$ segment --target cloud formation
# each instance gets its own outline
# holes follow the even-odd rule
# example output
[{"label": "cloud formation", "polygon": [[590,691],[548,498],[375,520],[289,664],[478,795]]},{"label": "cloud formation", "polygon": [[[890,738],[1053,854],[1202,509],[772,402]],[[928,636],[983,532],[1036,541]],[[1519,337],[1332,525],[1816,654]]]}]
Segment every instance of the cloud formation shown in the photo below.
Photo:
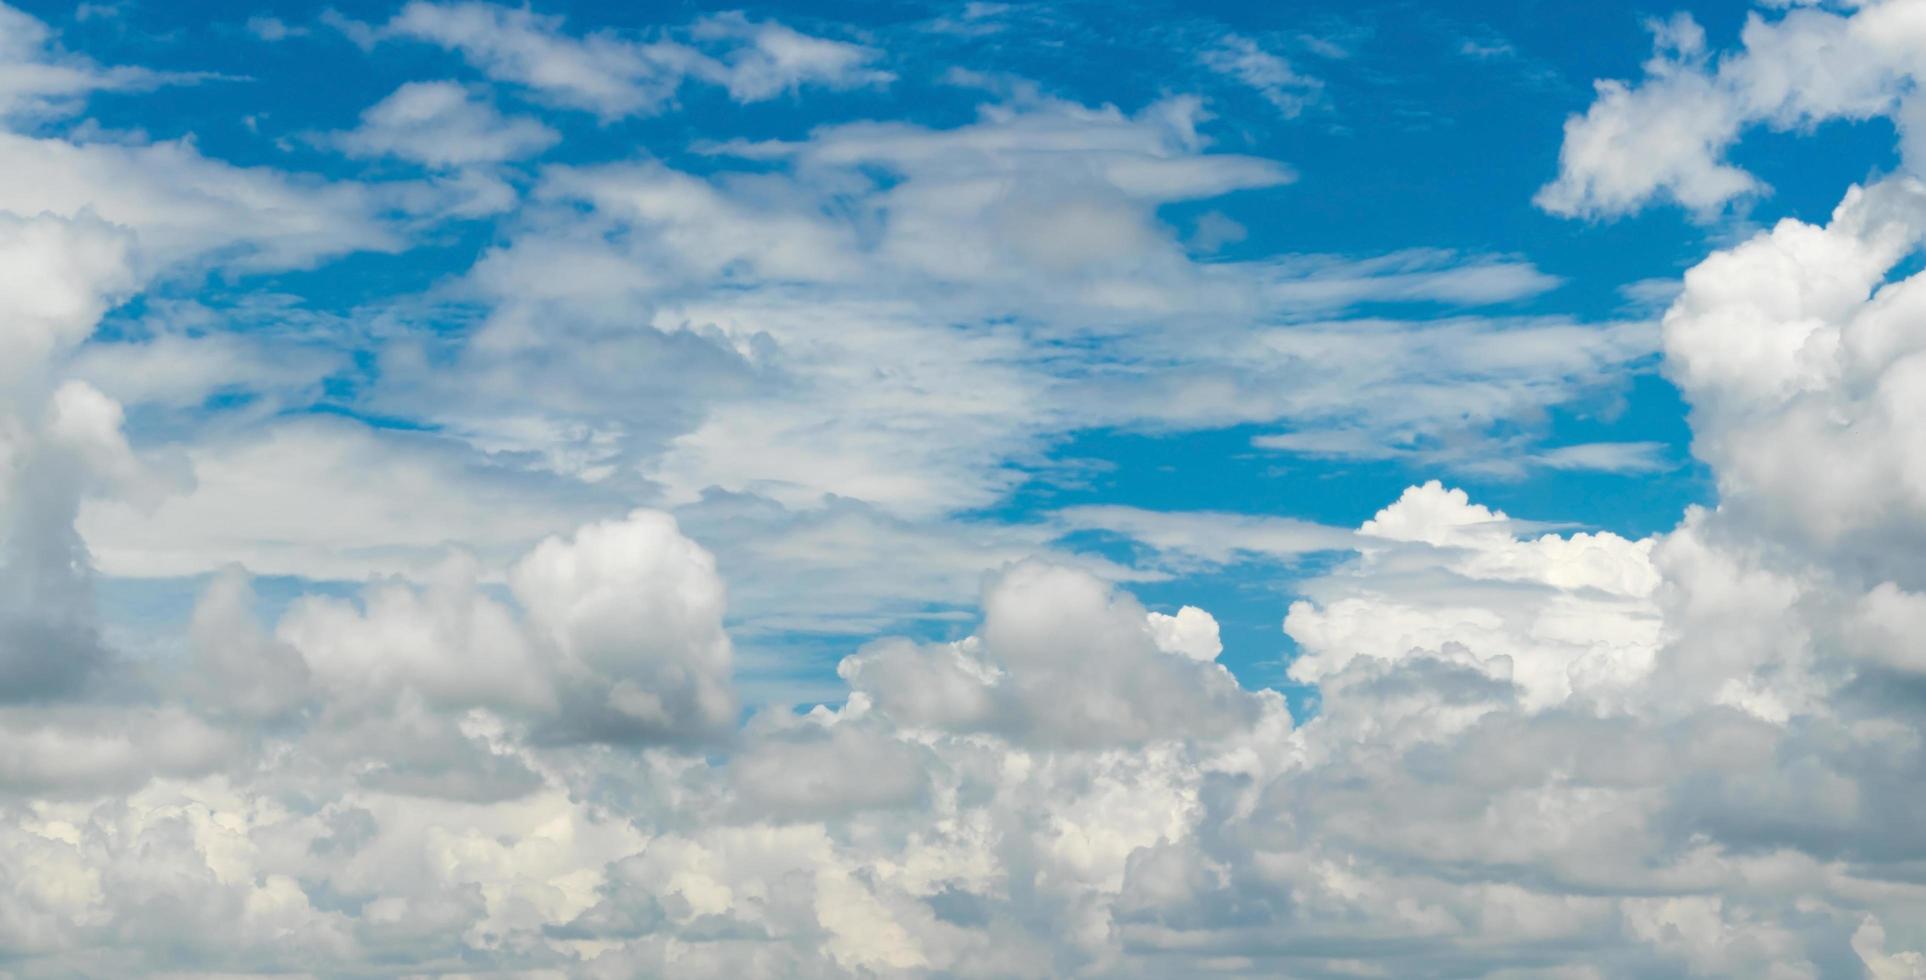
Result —
[{"label": "cloud formation", "polygon": [[458,84],[449,82],[410,82],[363,112],[360,127],[337,135],[333,141],[345,152],[360,156],[394,156],[437,168],[492,163],[536,154],[554,144],[561,137],[553,130],[534,119],[503,117],[491,104],[473,97]]},{"label": "cloud formation", "polygon": [[719,86],[738,102],[763,101],[811,84],[837,88],[887,84],[894,76],[871,65],[880,53],[864,45],[807,35],[772,21],[756,22],[737,12],[699,18],[687,32],[687,41],[666,37],[644,41],[601,30],[578,36],[566,32],[563,19],[530,10],[477,2],[441,3],[413,0],[379,30],[353,24],[366,39],[407,39],[431,43],[454,52],[490,78],[524,87],[558,105],[591,112],[606,120],[663,111],[687,78]]},{"label": "cloud formation", "polygon": [[1201,59],[1207,68],[1234,79],[1256,91],[1284,116],[1293,118],[1318,99],[1323,85],[1318,80],[1298,73],[1284,58],[1265,50],[1253,39],[1232,33],[1225,35],[1216,46],[1205,51]]},{"label": "cloud formation", "polygon": [[1780,14],[1748,12],[1738,50],[1714,56],[1703,28],[1686,12],[1650,24],[1656,48],[1637,85],[1611,80],[1597,82],[1597,99],[1587,111],[1566,121],[1558,178],[1539,192],[1536,203],[1553,214],[1610,217],[1635,211],[1657,197],[1702,214],[1712,214],[1729,202],[1768,190],[1758,178],[1725,158],[1746,128],[1761,124],[1780,131],[1810,128],[1829,120],[1888,118],[1898,130],[1903,158],[1910,169],[1926,166],[1922,105],[1912,93],[1919,74],[1919,52],[1926,47],[1926,19],[1917,0],[1875,0],[1851,5],[1799,4]]},{"label": "cloud formation", "polygon": [[[707,172],[647,159],[535,167],[499,241],[427,294],[300,327],[277,306],[125,309],[130,299],[214,274],[247,284],[350,252],[402,249],[420,229],[393,212],[423,184],[328,180],[218,162],[185,138],[148,143],[7,132],[0,151],[33,179],[0,188],[0,965],[7,975],[987,976],[1926,976],[1921,626],[1926,620],[1916,329],[1926,186],[1902,174],[1850,189],[1824,225],[1787,219],[1697,262],[1659,325],[1475,313],[1557,285],[1526,261],[1420,249],[1376,258],[1197,259],[1159,209],[1287,183],[1281,163],[1211,149],[1197,100],[1177,95],[1134,112],[1017,92],[957,126],[844,122],[789,141],[706,144]],[[1411,486],[1353,529],[1273,516],[1106,505],[1055,507],[1033,522],[989,517],[1048,441],[1085,428],[1246,424],[1271,451],[1490,467],[1493,442],[1553,469],[1655,466],[1643,443],[1539,444],[1504,425],[1614,383],[1658,346],[1719,497],[1648,538],[1532,526],[1437,480]],[[870,85],[877,57],[737,16],[698,21],[694,41],[738,44],[707,68],[666,41],[566,30],[533,9],[412,3],[379,32],[440,42],[500,82],[609,118],[662,109],[685,74],[752,101],[826,80]],[[1220,663],[1226,633],[1200,605],[1150,608],[1126,586],[1177,568],[1310,557],[1281,617],[1305,711]],[[358,147],[442,169],[509,165],[543,141],[461,84],[417,82],[369,110]],[[744,697],[741,638],[835,619],[867,634],[839,651],[831,694],[802,712]],[[101,577],[206,574],[171,646],[132,652],[107,643],[95,598]],[[292,351],[328,365],[253,378],[266,409],[207,408],[224,374]],[[1748,35],[1889,15],[1899,4],[1796,10]],[[903,608],[946,602],[947,635],[894,636],[875,628]],[[1133,540],[1164,565],[1078,553],[1078,533]],[[1360,302],[1433,304],[1440,315],[1402,320],[1356,313]],[[330,412],[284,411],[316,387],[362,397]],[[221,341],[196,316],[278,324]],[[1665,43],[1692,57],[1702,43],[1679,21]]]}]

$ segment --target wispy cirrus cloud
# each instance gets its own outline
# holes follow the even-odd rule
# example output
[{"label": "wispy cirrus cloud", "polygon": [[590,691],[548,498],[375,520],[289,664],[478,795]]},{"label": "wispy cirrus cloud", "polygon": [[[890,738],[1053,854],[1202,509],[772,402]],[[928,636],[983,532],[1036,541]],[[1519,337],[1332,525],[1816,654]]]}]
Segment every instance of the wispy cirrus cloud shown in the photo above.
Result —
[{"label": "wispy cirrus cloud", "polygon": [[660,112],[687,80],[720,86],[739,102],[763,101],[806,85],[845,88],[887,84],[894,75],[874,66],[881,52],[862,44],[807,35],[772,21],[754,21],[737,12],[697,18],[681,35],[638,39],[602,30],[572,35],[561,17],[486,3],[441,3],[414,0],[382,26],[347,23],[346,30],[366,43],[400,39],[431,43],[460,54],[471,65],[497,81],[518,85],[555,104],[591,112],[605,119]]},{"label": "wispy cirrus cloud", "polygon": [[1227,33],[1201,55],[1202,63],[1211,70],[1234,80],[1258,93],[1285,117],[1296,117],[1322,97],[1323,83],[1318,79],[1301,74],[1285,58],[1263,48],[1254,39],[1234,33]]}]

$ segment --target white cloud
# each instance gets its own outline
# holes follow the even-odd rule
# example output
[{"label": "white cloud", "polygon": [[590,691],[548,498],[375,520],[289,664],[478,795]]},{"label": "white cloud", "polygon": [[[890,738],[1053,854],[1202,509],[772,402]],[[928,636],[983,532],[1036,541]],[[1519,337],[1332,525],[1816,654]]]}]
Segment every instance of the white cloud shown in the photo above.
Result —
[{"label": "white cloud", "polygon": [[1215,623],[1199,609],[1180,622],[1167,623],[1085,573],[1027,562],[1006,570],[985,592],[983,625],[977,636],[957,643],[918,647],[905,643],[882,643],[844,660],[837,670],[866,705],[906,727],[999,732],[1019,741],[1088,747],[1196,735],[1203,738],[1230,731],[1268,710],[1264,696],[1241,690],[1228,672],[1214,663]]},{"label": "white cloud", "polygon": [[1731,201],[1767,190],[1757,178],[1724,158],[1747,126],[1763,124],[1778,130],[1805,128],[1830,119],[1891,118],[1897,127],[1908,167],[1920,167],[1917,100],[1909,95],[1926,42],[1926,19],[1917,0],[1878,0],[1835,11],[1814,6],[1795,8],[1774,19],[1748,13],[1738,50],[1714,57],[1708,49],[1704,30],[1686,13],[1652,25],[1656,49],[1639,84],[1599,81],[1594,105],[1567,120],[1558,178],[1539,192],[1536,203],[1555,214],[1610,217],[1635,211],[1654,198],[1668,199],[1703,216],[1712,214]]},{"label": "white cloud", "polygon": [[[459,724],[391,732],[333,701],[309,728],[265,735],[285,746],[254,778],[300,785],[326,803],[297,810],[214,778],[163,777],[106,808],[45,802],[0,851],[60,874],[14,899],[11,940],[52,969],[112,928],[135,950],[147,943],[122,840],[149,840],[142,860],[179,862],[188,908],[226,902],[248,914],[167,922],[183,964],[402,962],[543,963],[590,976],[662,969],[766,976],[888,968],[1007,975],[1065,962],[1098,974],[1236,959],[1268,973],[1371,963],[1393,936],[1399,968],[1491,973],[1524,954],[1538,967],[1761,973],[1775,964],[1817,964],[1849,942],[1870,969],[1892,972],[1917,958],[1902,925],[1925,896],[1782,841],[1761,851],[1744,811],[1768,805],[1796,820],[1863,818],[1807,802],[1824,783],[1730,783],[1728,774],[1816,750],[1793,729],[1679,692],[1674,636],[1662,632],[1653,545],[1602,535],[1518,537],[1508,518],[1435,485],[1414,489],[1359,530],[1369,550],[1321,580],[1288,624],[1323,692],[1318,718],[1294,729],[1274,696],[1243,691],[1211,662],[1215,623],[1200,609],[1159,617],[1087,576],[1036,564],[1015,567],[989,588],[976,635],[954,644],[879,643],[844,662],[852,693],[843,708],[758,718],[723,761],[647,749],[632,757],[517,738],[513,703],[477,710],[465,694],[443,704]],[[645,518],[551,542],[529,565],[542,588],[517,587],[529,628],[563,648],[672,625],[650,603],[711,610],[712,591]],[[338,682],[393,694],[420,682],[344,668]],[[1704,601],[1733,580],[1686,576],[1666,557],[1667,581]],[[328,663],[308,624],[283,632],[311,663]],[[680,570],[665,578],[613,573],[653,554]],[[210,829],[160,839],[147,829],[170,817]],[[1834,794],[1872,791],[1861,775],[1835,775]],[[523,629],[507,611],[483,636],[514,637]],[[270,929],[284,948],[270,953],[254,937]],[[438,675],[487,677],[485,663]],[[303,756],[331,759],[328,770],[305,770]]]},{"label": "white cloud", "polygon": [[739,102],[763,101],[814,84],[838,89],[889,84],[895,75],[869,66],[880,57],[880,52],[867,46],[806,35],[772,21],[756,22],[736,11],[700,18],[690,30],[696,40],[731,44],[717,59],[696,62],[695,76],[724,87]]},{"label": "white cloud", "polygon": [[1323,87],[1321,81],[1300,74],[1283,58],[1262,48],[1251,38],[1232,33],[1225,35],[1212,47],[1205,50],[1201,56],[1204,65],[1255,90],[1287,118],[1296,117],[1321,97]]},{"label": "white cloud", "polygon": [[[1598,391],[1622,382],[1631,367],[1648,358],[1657,342],[1655,324],[1641,320],[1583,326],[1561,318],[1478,319],[1465,317],[1429,321],[1337,320],[1266,330],[1241,339],[1244,372],[1237,386],[1204,388],[1199,411],[1224,412],[1223,400],[1236,399],[1246,417],[1258,415],[1256,403],[1291,425],[1291,431],[1260,435],[1252,440],[1257,447],[1337,458],[1405,459],[1499,476],[1517,476],[1536,462],[1530,453],[1504,451],[1504,440],[1487,434],[1496,420],[1528,417],[1537,407],[1561,403],[1582,391]],[[1283,392],[1254,383],[1268,372],[1311,363],[1319,368],[1296,377],[1299,386]]]},{"label": "white cloud", "polygon": [[0,119],[11,123],[69,116],[94,92],[147,90],[168,84],[189,83],[200,80],[200,76],[152,71],[144,68],[100,66],[89,59],[59,51],[52,31],[39,20],[11,6],[0,4]]},{"label": "white cloud", "polygon": [[[1851,193],[1827,226],[1787,222],[1698,264],[1664,322],[1585,326],[1557,318],[1360,320],[1343,311],[1369,300],[1470,306],[1538,295],[1553,281],[1522,261],[1410,252],[1379,259],[1197,264],[1155,218],[1159,205],[1282,182],[1279,165],[1206,151],[1195,103],[1177,98],[1137,113],[1043,101],[998,106],[950,131],[883,123],[828,128],[797,144],[729,147],[760,161],[702,178],[650,165],[552,170],[499,251],[432,299],[451,337],[424,330],[419,307],[358,314],[381,347],[372,406],[442,431],[235,413],[179,437],[129,438],[120,404],[62,371],[83,371],[145,411],[181,406],[234,372],[197,359],[339,348],[292,327],[225,342],[170,320],[90,357],[84,345],[101,313],[166,270],[297,264],[380,238],[363,190],[224,166],[179,143],[139,147],[11,138],[57,180],[0,194],[0,316],[10,332],[0,414],[0,874],[0,945],[22,975],[353,973],[752,976],[1531,975],[1910,976],[1926,950],[1917,633],[1926,586],[1912,391],[1915,283],[1891,270],[1918,247],[1925,190],[1900,177]],[[1052,437],[1082,427],[1262,420],[1281,448],[1464,463],[1493,457],[1491,429],[1611,382],[1661,342],[1722,498],[1663,536],[1544,532],[1434,481],[1412,488],[1353,531],[1248,515],[1070,507],[1035,528],[954,516],[1005,494]],[[1336,552],[1283,620],[1317,709],[1302,721],[1225,669],[1217,619],[1196,605],[1154,614],[1114,580],[1153,573],[1050,552],[1068,530],[1126,534],[1174,564]],[[937,598],[954,632],[851,644],[829,704],[737,721],[742,665],[725,616],[747,593],[764,619],[874,625]],[[89,552],[111,570],[214,574],[183,632],[135,658],[98,642]],[[1635,443],[1542,447],[1526,439],[1501,445],[1542,465],[1637,467],[1651,455]],[[822,52],[778,33],[744,91],[760,93]],[[259,572],[383,578],[354,593],[247,579],[235,557]],[[540,17],[499,10],[478,20],[583,45]],[[185,460],[177,494],[149,494],[166,449]],[[295,392],[318,383],[306,362],[259,388]],[[637,498],[677,503],[686,519],[631,506]],[[957,617],[957,593],[982,581],[977,608]]]},{"label": "white cloud", "polygon": [[508,578],[518,613],[477,590],[473,566],[457,562],[444,566],[425,591],[397,583],[371,585],[359,604],[314,596],[292,607],[275,631],[279,643],[298,652],[317,682],[351,705],[417,695],[439,710],[486,708],[529,721],[538,740],[699,741],[717,736],[735,721],[730,642],[722,629],[724,594],[711,555],[680,534],[672,518],[658,512],[638,511],[625,518],[586,525],[569,538],[547,537],[514,565]]},{"label": "white cloud", "polygon": [[608,118],[657,110],[671,98],[695,52],[670,42],[631,43],[607,34],[592,34],[579,39],[561,33],[561,18],[541,15],[530,10],[479,3],[444,4],[411,1],[380,31],[383,36],[421,39],[461,53],[465,60],[494,79],[524,85],[562,105],[594,112]]},{"label": "white cloud", "polygon": [[1640,473],[1661,471],[1671,466],[1664,458],[1667,448],[1663,443],[1644,441],[1571,444],[1552,448],[1533,455],[1532,460],[1535,464],[1557,470],[1581,470],[1617,473]]},{"label": "white cloud", "polygon": [[393,156],[437,168],[494,163],[536,155],[561,139],[558,133],[535,119],[504,117],[491,103],[475,97],[455,82],[409,82],[363,112],[358,128],[334,135],[332,143],[354,156]]},{"label": "white cloud", "polygon": [[1000,33],[1008,28],[1007,17],[1015,8],[1010,4],[980,0],[968,0],[955,14],[938,17],[922,25],[922,29],[935,33],[948,34],[963,37],[980,37]]},{"label": "white cloud", "polygon": [[[1650,324],[1575,325],[1569,321],[1304,322],[1371,301],[1435,308],[1510,302],[1543,293],[1559,282],[1524,261],[1419,249],[1359,261],[1312,257],[1235,263],[1196,262],[1154,212],[1163,204],[1282,184],[1291,174],[1271,161],[1206,151],[1195,100],[1172,98],[1134,114],[1023,95],[983,109],[977,123],[946,130],[877,122],[830,127],[799,143],[717,144],[712,153],[745,160],[702,178],[652,163],[550,168],[535,192],[540,218],[473,268],[465,284],[488,312],[480,328],[437,361],[406,343],[391,345],[379,400],[387,413],[422,416],[487,448],[554,452],[556,433],[580,433],[584,443],[567,449],[583,473],[608,474],[631,459],[679,505],[712,488],[766,496],[797,509],[848,496],[917,519],[993,502],[1024,474],[1013,466],[1055,433],[1090,426],[1195,427],[1286,420],[1317,438],[1319,452],[1366,456],[1405,439],[1401,452],[1466,466],[1487,461],[1494,447],[1485,430],[1599,386],[1656,342]],[[503,418],[502,394],[517,398],[518,414]]]},{"label": "white cloud", "polygon": [[218,715],[232,713],[251,720],[270,721],[295,710],[307,696],[311,670],[300,651],[269,636],[254,618],[255,595],[244,570],[232,565],[212,580],[194,608],[190,631],[199,690],[193,692]]},{"label": "white cloud", "polygon": [[723,630],[724,592],[711,555],[681,534],[671,516],[640,510],[623,519],[584,526],[571,539],[547,538],[513,568],[510,584],[538,637],[570,662],[588,670],[591,679],[581,696],[604,701],[584,704],[565,723],[597,737],[692,737],[721,731],[734,721],[730,642]]},{"label": "white cloud", "polygon": [[[192,576],[238,560],[257,573],[354,580],[373,574],[427,575],[455,549],[476,552],[498,576],[508,559],[543,536],[622,508],[607,493],[480,457],[445,439],[424,433],[374,429],[346,419],[312,416],[201,442],[185,451],[189,486],[158,501],[91,500],[82,508],[78,524],[100,566],[112,575]],[[290,510],[309,515],[298,527],[287,525]]]},{"label": "white cloud", "polygon": [[122,230],[91,217],[69,220],[45,214],[23,217],[0,212],[0,289],[6,296],[7,331],[0,335],[0,381],[12,386],[26,380],[22,375],[41,372],[55,352],[75,346],[91,332],[97,320],[116,299],[129,293],[138,279],[130,266],[130,237]]},{"label": "white cloud", "polygon": [[0,165],[16,178],[0,184],[0,210],[26,216],[47,212],[74,218],[84,212],[133,232],[141,268],[148,274],[185,259],[215,256],[240,268],[264,269],[308,265],[323,257],[364,249],[395,250],[400,238],[376,219],[378,204],[365,186],[293,176],[265,168],[241,168],[204,157],[187,140],[136,145],[101,142],[73,142],[0,132]]},{"label": "white cloud", "polygon": [[[1529,438],[1499,444],[1486,431],[1606,384],[1655,342],[1649,324],[1579,325],[1563,319],[1339,320],[1349,305],[1382,301],[1428,310],[1533,297],[1559,282],[1522,260],[1416,249],[1377,258],[1196,262],[1154,214],[1160,204],[1279,184],[1290,174],[1274,162],[1209,151],[1196,101],[1178,97],[1131,113],[1020,94],[953,130],[880,123],[830,127],[799,143],[720,146],[722,169],[703,178],[650,162],[546,169],[505,239],[430,307],[377,312],[376,379],[357,408],[431,427],[433,434],[369,428],[346,421],[266,422],[275,410],[313,398],[330,372],[351,372],[359,327],[320,320],[304,332],[295,309],[248,310],[243,331],[209,311],[153,326],[148,337],[84,349],[70,368],[152,417],[165,409],[179,492],[165,501],[88,503],[79,525],[102,566],[116,575],[197,575],[239,559],[256,572],[349,580],[389,573],[424,582],[451,549],[474,551],[488,580],[536,538],[643,503],[677,508],[743,582],[736,620],[749,638],[787,629],[862,635],[898,621],[957,616],[983,570],[1039,554],[1067,562],[1049,527],[986,528],[953,519],[1036,477],[1036,458],[1061,433],[1091,426],[1186,428],[1284,420],[1293,432],[1259,438],[1264,447],[1354,457],[1386,453],[1472,469],[1496,455],[1528,460]],[[193,428],[192,407],[209,395],[239,390],[258,400]],[[1201,559],[1168,552],[1145,570],[1081,561],[1116,581],[1158,575]],[[1260,532],[1229,519],[1201,560],[1223,561],[1224,535]],[[297,500],[319,517],[288,529],[276,515]],[[732,527],[729,501],[739,502],[757,532]],[[1062,233],[1073,222],[1104,232]]]},{"label": "white cloud", "polygon": [[1155,641],[1160,649],[1167,653],[1176,653],[1198,660],[1214,660],[1222,651],[1219,627],[1214,617],[1200,608],[1186,605],[1180,608],[1177,614],[1169,615],[1152,612],[1148,618]]},{"label": "white cloud", "polygon": [[1463,491],[1447,491],[1436,482],[1412,489],[1358,530],[1368,542],[1357,564],[1305,587],[1311,599],[1293,604],[1285,627],[1303,651],[1290,667],[1291,677],[1303,683],[1321,683],[1363,660],[1391,666],[1415,657],[1471,668],[1517,691],[1525,706],[1541,708],[1581,696],[1614,705],[1652,670],[1661,624],[1652,598],[1660,580],[1651,563],[1652,541],[1633,542],[1608,533],[1517,539],[1505,514],[1471,504]]},{"label": "white cloud", "polygon": [[1173,557],[1197,559],[1223,565],[1247,556],[1290,558],[1322,551],[1349,550],[1357,543],[1352,531],[1289,518],[1206,512],[1161,512],[1114,505],[1089,505],[1064,509],[1053,516],[1069,530],[1104,530],[1124,535]]},{"label": "white cloud", "polygon": [[[1926,506],[1917,452],[1913,342],[1906,327],[1923,289],[1917,275],[1886,283],[1890,267],[1917,248],[1926,229],[1926,185],[1903,176],[1849,192],[1825,227],[1788,220],[1734,248],[1714,255],[1687,273],[1684,290],[1664,318],[1668,369],[1694,406],[1695,452],[1715,469],[1722,501],[1823,552],[1860,547],[1889,564]],[[1915,565],[1908,561],[1879,573],[1911,577]]]},{"label": "white cloud", "polygon": [[143,339],[89,343],[73,354],[66,364],[66,373],[88,382],[128,406],[192,409],[221,392],[248,392],[274,403],[311,399],[323,380],[344,367],[346,355],[323,344],[240,333],[205,333],[164,326]]},{"label": "white cloud", "polygon": [[[148,840],[142,862],[178,862],[184,906],[252,910],[167,923],[182,964],[358,963],[518,962],[596,975],[667,969],[767,976],[886,968],[1007,975],[1063,962],[1097,973],[1235,959],[1267,972],[1367,963],[1394,936],[1401,968],[1490,973],[1526,951],[1539,966],[1758,972],[1776,963],[1816,964],[1849,941],[1872,969],[1896,970],[1914,959],[1900,926],[1923,897],[1796,848],[1758,851],[1739,808],[1768,805],[1809,820],[1812,785],[1732,785],[1724,774],[1813,749],[1791,728],[1717,707],[1679,686],[1674,639],[1662,631],[1653,544],[1600,535],[1519,537],[1506,517],[1435,485],[1414,489],[1359,530],[1366,553],[1318,582],[1288,624],[1323,692],[1319,717],[1293,729],[1277,697],[1244,691],[1213,663],[1215,622],[1198,608],[1160,617],[1086,575],[1041,565],[1018,565],[989,587],[976,635],[952,644],[879,643],[843,663],[852,690],[844,707],[757,719],[723,761],[652,749],[620,756],[516,735],[546,708],[473,694],[497,663],[480,639],[549,643],[566,658],[624,669],[661,660],[602,657],[611,637],[685,636],[693,654],[717,640],[717,582],[662,517],[641,515],[542,546],[517,577],[517,605],[467,640],[429,639],[468,613],[387,612],[396,600],[368,596],[368,623],[428,645],[388,649],[297,609],[281,628],[327,694],[309,727],[260,734],[278,744],[249,788],[190,775],[236,751],[109,765],[97,785],[65,773],[62,786],[126,785],[126,766],[188,767],[105,806],[45,802],[0,844],[0,855],[59,872],[13,900],[9,940],[52,969],[114,928],[130,950],[148,943],[126,840]],[[1683,575],[1674,556],[1658,563],[1701,611],[1732,579]],[[403,729],[350,709],[356,696],[399,693]],[[293,809],[262,794],[270,784],[300,785],[316,804]],[[420,675],[408,657],[468,653]],[[412,687],[456,721],[405,706]],[[209,829],[152,837],[168,818]],[[210,611],[237,597],[230,579],[210,593]],[[535,676],[567,676],[537,657]]]},{"label": "white cloud", "polygon": [[[904,623],[965,620],[979,598],[985,572],[1035,557],[1088,571],[1113,582],[1158,577],[1158,573],[1071,552],[1053,544],[1064,529],[1053,523],[1015,523],[948,519],[906,520],[855,500],[837,499],[818,509],[792,511],[764,497],[715,493],[677,511],[679,521],[715,552],[731,587],[734,633],[751,641],[768,642],[800,633],[867,637]],[[784,664],[793,672],[810,665]]]},{"label": "white cloud", "polygon": [[276,42],[293,37],[305,36],[310,33],[309,29],[296,25],[291,25],[276,17],[264,15],[255,15],[249,17],[244,26],[247,31],[263,41]]},{"label": "white cloud", "polygon": [[1413,249],[1368,259],[1347,261],[1317,256],[1277,264],[1278,280],[1268,292],[1274,300],[1299,310],[1340,309],[1361,303],[1424,302],[1471,306],[1510,302],[1530,298],[1556,288],[1562,281],[1523,261],[1483,256],[1467,256],[1436,249]]},{"label": "white cloud", "polygon": [[416,39],[459,52],[468,63],[494,79],[523,86],[559,105],[592,112],[606,120],[663,111],[687,78],[721,86],[738,102],[758,102],[811,85],[839,88],[887,84],[894,76],[871,66],[881,53],[867,46],[807,35],[773,22],[754,22],[736,12],[697,19],[687,32],[693,44],[666,36],[643,42],[601,30],[577,37],[564,32],[562,18],[519,8],[474,2],[442,3],[412,0],[387,24],[369,37]]},{"label": "white cloud", "polygon": [[137,267],[144,277],[188,256],[219,252],[257,268],[281,268],[356,249],[396,247],[396,238],[375,220],[376,207],[364,187],[294,177],[264,168],[238,168],[201,155],[191,139],[157,142],[38,138],[19,132],[41,117],[64,115],[80,108],[89,92],[146,88],[199,78],[130,68],[102,68],[84,59],[57,53],[53,33],[45,24],[11,7],[0,5],[0,121],[11,125],[0,133],[0,164],[11,177],[0,186],[0,211],[28,219],[47,213],[73,218],[98,219],[132,233]]},{"label": "white cloud", "polygon": [[[477,591],[471,567],[450,561],[426,588],[418,589],[396,582],[370,584],[356,602],[317,595],[298,600],[276,626],[271,648],[296,650],[300,672],[341,702],[382,705],[414,694],[433,706],[450,709],[484,705],[506,711],[552,712],[556,706],[555,682],[507,606]],[[204,607],[220,600],[227,580],[218,578],[202,601]]]}]

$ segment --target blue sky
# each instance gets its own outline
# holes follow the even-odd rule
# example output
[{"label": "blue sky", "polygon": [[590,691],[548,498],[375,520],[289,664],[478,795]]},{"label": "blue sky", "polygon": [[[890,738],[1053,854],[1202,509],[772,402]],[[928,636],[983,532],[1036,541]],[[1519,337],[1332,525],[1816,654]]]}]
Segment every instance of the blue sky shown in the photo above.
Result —
[{"label": "blue sky", "polygon": [[1926,463],[1926,0],[1766,0],[1760,3],[610,3],[372,0],[334,4],[0,1],[0,794],[0,890],[0,975],[843,976],[1926,977],[1925,797]]}]

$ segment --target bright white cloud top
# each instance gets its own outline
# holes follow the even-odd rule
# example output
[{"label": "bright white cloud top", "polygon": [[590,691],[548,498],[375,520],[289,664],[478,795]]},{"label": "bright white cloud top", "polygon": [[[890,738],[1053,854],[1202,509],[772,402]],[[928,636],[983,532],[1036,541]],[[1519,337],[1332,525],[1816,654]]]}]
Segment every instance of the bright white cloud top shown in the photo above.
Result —
[{"label": "bright white cloud top", "polygon": [[[1564,126],[1520,135],[1553,170],[1505,193],[1570,237],[1664,202],[1688,212],[1689,269],[1540,268],[1527,241],[1401,241],[1379,250],[1300,248],[1251,201],[1343,178],[1260,150],[1238,116],[1337,133],[1376,26],[1350,20],[1299,32],[1163,18],[1147,36],[1174,74],[1142,97],[1089,97],[991,61],[1004,39],[1054,25],[1068,47],[1113,44],[1073,9],[978,4],[870,26],[722,9],[666,26],[597,21],[612,11],[417,1],[308,19],[278,10],[218,28],[229,42],[342,65],[398,65],[358,105],[247,117],[247,143],[173,129],[161,100],[265,83],[214,67],[123,67],[82,43],[132,13],[0,10],[0,976],[903,977],[1214,976],[1926,978],[1926,239],[1918,80],[1926,60],[1926,0],[1766,6],[1725,47],[1689,14],[1652,24],[1658,48],[1636,84],[1602,80]],[[1824,193],[1836,210],[1754,224],[1772,201],[1749,135],[1824,142],[1840,118],[1878,126],[1885,153]],[[1631,422],[1650,402],[1636,383],[1675,388],[1706,492],[1649,534],[1601,528],[1593,500],[1675,471],[1686,446]],[[1181,475],[1181,494],[1076,495],[1130,461],[1077,446],[1107,439],[1203,445],[1223,461]],[[1550,85],[1510,41],[1438,26],[1438,55]],[[1661,299],[1560,311],[1557,292],[1594,271],[1608,294]],[[1309,504],[1321,479],[1376,494],[1353,520]],[[1529,516],[1477,502],[1462,484],[1542,489]],[[1233,620],[1251,603],[1281,649],[1255,655]],[[962,102],[911,113],[909,87]],[[829,97],[858,107],[791,125]]]}]

